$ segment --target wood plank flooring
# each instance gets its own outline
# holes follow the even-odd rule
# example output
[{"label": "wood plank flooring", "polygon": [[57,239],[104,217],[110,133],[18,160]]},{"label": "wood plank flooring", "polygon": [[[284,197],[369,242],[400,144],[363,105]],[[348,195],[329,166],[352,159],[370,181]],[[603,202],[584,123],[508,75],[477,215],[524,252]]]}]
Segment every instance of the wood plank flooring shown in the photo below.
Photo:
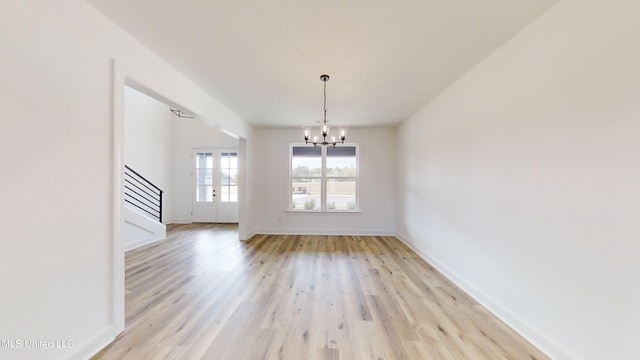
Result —
[{"label": "wood plank flooring", "polygon": [[547,359],[547,357],[458,289],[394,237],[258,235],[246,242],[238,241],[237,226],[213,224],[169,225],[166,241],[126,253],[126,331],[93,359],[292,359]]}]

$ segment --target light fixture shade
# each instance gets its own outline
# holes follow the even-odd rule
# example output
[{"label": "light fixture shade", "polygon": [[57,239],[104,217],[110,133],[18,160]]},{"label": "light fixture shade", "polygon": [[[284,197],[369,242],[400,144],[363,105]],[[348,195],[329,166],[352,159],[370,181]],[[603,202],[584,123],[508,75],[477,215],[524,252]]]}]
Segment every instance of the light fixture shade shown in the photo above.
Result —
[{"label": "light fixture shade", "polygon": [[306,143],[310,140],[311,136],[311,127],[307,127],[309,126],[305,127],[304,126],[303,130],[305,142]]},{"label": "light fixture shade", "polygon": [[343,144],[345,140],[347,135],[347,128],[346,126],[342,126],[340,127],[339,128],[338,137]]},{"label": "light fixture shade", "polygon": [[325,137],[329,134],[330,130],[329,124],[325,123],[321,126],[321,132],[323,137]]}]

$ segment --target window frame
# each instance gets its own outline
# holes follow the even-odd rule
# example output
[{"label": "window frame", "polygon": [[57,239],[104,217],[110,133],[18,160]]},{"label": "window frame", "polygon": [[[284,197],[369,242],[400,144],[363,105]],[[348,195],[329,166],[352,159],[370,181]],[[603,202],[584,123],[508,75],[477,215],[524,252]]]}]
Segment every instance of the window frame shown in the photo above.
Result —
[{"label": "window frame", "polygon": [[[208,150],[204,150],[202,151],[194,151],[192,155],[192,161],[196,161],[190,166],[193,166],[192,171],[193,177],[193,197],[192,201],[196,203],[214,203],[213,195],[215,192],[215,176],[217,175],[215,171],[216,155],[214,151]],[[198,155],[203,155],[204,161],[200,160],[200,163]],[[211,159],[211,164],[207,163],[207,157]],[[211,171],[211,175],[207,175],[209,171]],[[198,198],[202,194],[202,199]],[[206,190],[211,189],[210,193]],[[207,182],[208,179],[211,182]]]},{"label": "window frame", "polygon": [[[358,143],[346,143],[337,146],[340,147],[355,147],[356,168],[355,176],[327,176],[327,146],[320,146],[321,152],[321,176],[317,176],[293,177],[293,149],[297,147],[303,147],[314,148],[313,144],[297,143],[291,143],[289,146],[289,155],[288,198],[288,211],[298,213],[356,213],[360,212],[359,200],[360,184],[360,159],[359,161],[360,152]],[[344,210],[328,209],[328,192],[327,190],[328,180],[333,180],[336,179],[345,179],[354,180],[355,184],[355,208]],[[292,184],[295,179],[319,179],[321,184],[320,197],[320,208],[316,209],[295,209],[293,199],[293,188]]]},{"label": "window frame", "polygon": [[[237,176],[239,164],[239,155],[237,150],[218,150],[218,160],[219,183],[218,187],[220,190],[219,197],[219,201],[223,203],[238,203],[238,196],[237,198],[238,189]],[[224,170],[236,170],[236,181],[234,185],[229,177],[228,184],[224,184],[223,177]],[[223,168],[222,163],[224,157],[228,158],[229,164],[228,168]],[[231,167],[231,157],[235,158],[236,163],[236,167]],[[234,201],[232,195],[232,188],[235,188],[235,192],[236,194]],[[227,199],[224,198],[225,194],[224,190],[225,186],[229,192],[226,193]]]}]

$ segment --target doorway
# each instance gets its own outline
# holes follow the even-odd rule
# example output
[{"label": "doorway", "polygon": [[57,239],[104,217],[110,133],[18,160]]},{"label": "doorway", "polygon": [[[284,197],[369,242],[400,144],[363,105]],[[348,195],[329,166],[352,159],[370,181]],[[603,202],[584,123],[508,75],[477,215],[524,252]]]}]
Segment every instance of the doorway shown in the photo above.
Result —
[{"label": "doorway", "polygon": [[[141,79],[149,79],[141,73],[134,72],[131,68],[126,68],[115,58],[112,63],[113,67],[113,161],[114,178],[112,191],[113,197],[113,216],[112,231],[113,237],[111,286],[112,296],[110,300],[112,305],[111,318],[112,326],[105,334],[105,338],[99,342],[113,339],[125,330],[125,256],[123,239],[124,209],[125,119],[125,88],[129,86],[177,109],[182,109],[186,114],[190,110],[169,99],[191,99],[190,104],[196,108],[206,108],[211,115],[217,115],[219,109],[224,112],[229,111],[216,102],[210,102],[206,96],[193,96],[205,93],[190,82],[177,79],[186,86],[175,86],[175,82],[168,81],[173,76],[161,77],[160,83],[153,81],[154,86],[162,85],[156,89]],[[247,180],[246,175],[248,141],[244,137],[251,133],[245,131],[241,121],[236,123],[234,115],[219,122],[208,121],[206,113],[195,117],[203,120],[200,125],[216,129],[228,139],[234,139],[235,143],[228,144],[200,127],[191,127],[186,133],[184,138],[190,139],[191,144],[175,144],[172,148],[180,150],[172,157],[189,160],[189,153],[196,143],[203,147],[208,147],[209,142],[216,141],[220,148],[238,148],[238,153],[242,166],[240,170],[242,186],[238,186],[243,207],[236,203],[235,220],[238,224],[239,240],[248,239],[250,231],[247,225],[248,213],[245,197]],[[189,170],[193,165],[191,160],[172,164],[181,168],[175,170],[174,174],[183,174],[172,178],[173,186],[177,183],[186,184],[173,198],[173,207],[183,209],[179,212],[173,209],[172,213],[175,223],[188,223],[190,219],[191,198]],[[164,89],[161,94],[160,89]]]},{"label": "doorway", "polygon": [[193,188],[191,222],[218,223],[238,223],[238,149],[193,149],[192,156],[192,190]]}]

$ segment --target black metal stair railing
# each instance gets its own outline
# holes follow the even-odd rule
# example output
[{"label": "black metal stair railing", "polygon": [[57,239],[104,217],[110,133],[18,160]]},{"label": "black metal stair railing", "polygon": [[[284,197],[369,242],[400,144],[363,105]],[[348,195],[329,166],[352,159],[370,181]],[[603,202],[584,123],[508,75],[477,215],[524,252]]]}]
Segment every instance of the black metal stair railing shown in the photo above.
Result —
[{"label": "black metal stair railing", "polygon": [[124,201],[138,208],[156,219],[160,222],[162,222],[162,213],[163,191],[141,175],[125,164],[125,174],[124,179],[125,183],[124,196]]}]

